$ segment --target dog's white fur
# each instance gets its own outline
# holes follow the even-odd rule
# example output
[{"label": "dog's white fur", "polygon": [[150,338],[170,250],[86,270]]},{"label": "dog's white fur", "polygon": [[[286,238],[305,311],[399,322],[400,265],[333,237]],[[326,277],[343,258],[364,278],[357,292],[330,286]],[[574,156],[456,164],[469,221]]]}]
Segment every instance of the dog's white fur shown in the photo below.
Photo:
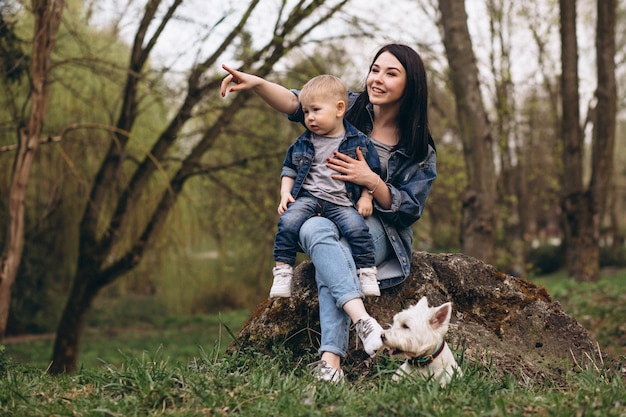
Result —
[{"label": "dog's white fur", "polygon": [[[448,302],[436,307],[429,307],[427,297],[422,297],[417,304],[394,315],[392,327],[384,331],[381,337],[384,345],[393,357],[406,359],[393,377],[394,382],[407,375],[421,375],[437,379],[442,386],[447,384],[454,374],[461,375],[461,371],[450,349],[444,339],[448,329],[452,311],[452,303]],[[424,366],[417,367],[410,364],[412,358],[420,363],[429,362]],[[430,356],[436,352],[443,343],[443,350],[431,361]]]}]

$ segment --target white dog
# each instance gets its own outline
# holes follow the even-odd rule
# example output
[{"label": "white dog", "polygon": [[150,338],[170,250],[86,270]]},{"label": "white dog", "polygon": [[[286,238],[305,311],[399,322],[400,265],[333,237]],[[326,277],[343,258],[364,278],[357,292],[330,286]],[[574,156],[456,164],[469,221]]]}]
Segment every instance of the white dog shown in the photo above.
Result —
[{"label": "white dog", "polygon": [[429,307],[427,297],[422,297],[417,304],[394,315],[392,327],[384,331],[381,336],[384,345],[392,357],[407,359],[393,377],[394,382],[407,375],[421,374],[426,377],[434,377],[443,387],[455,373],[461,375],[462,373],[456,362],[450,349],[444,339],[447,332],[452,310],[452,303],[448,302],[438,307]]}]

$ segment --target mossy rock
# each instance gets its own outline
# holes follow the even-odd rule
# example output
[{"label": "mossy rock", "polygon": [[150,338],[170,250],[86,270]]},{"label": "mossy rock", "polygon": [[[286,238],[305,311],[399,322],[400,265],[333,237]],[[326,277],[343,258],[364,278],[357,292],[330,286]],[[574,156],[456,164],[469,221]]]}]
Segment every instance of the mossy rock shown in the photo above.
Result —
[{"label": "mossy rock", "polygon": [[[415,303],[425,295],[432,307],[448,301],[453,302],[453,314],[447,339],[451,347],[463,360],[482,367],[492,373],[511,376],[522,382],[530,379],[540,383],[548,379],[558,384],[564,381],[565,374],[571,370],[608,361],[588,332],[563,311],[559,303],[554,301],[545,288],[538,286],[526,279],[501,273],[492,266],[474,258],[461,254],[434,254],[414,251],[410,276],[400,285],[383,291],[381,297],[367,298],[365,304],[369,313],[385,326],[390,324],[395,313]],[[319,314],[313,264],[305,260],[294,271],[294,290],[291,298],[267,299],[260,303],[238,333],[237,343],[230,346],[229,350],[250,347],[271,354],[276,344],[292,351],[296,357],[317,350],[319,343]],[[352,331],[348,355],[344,366],[348,373],[366,375],[371,362],[357,344]]]}]

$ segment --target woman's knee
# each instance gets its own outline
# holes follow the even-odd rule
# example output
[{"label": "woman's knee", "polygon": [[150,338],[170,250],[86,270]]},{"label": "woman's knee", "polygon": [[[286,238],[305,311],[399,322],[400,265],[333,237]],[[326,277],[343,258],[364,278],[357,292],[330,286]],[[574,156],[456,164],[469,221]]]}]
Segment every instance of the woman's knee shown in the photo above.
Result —
[{"label": "woman's knee", "polygon": [[335,224],[329,219],[322,217],[312,217],[302,224],[299,235],[301,244],[305,250],[315,244],[323,240],[328,239],[339,240],[339,232]]}]

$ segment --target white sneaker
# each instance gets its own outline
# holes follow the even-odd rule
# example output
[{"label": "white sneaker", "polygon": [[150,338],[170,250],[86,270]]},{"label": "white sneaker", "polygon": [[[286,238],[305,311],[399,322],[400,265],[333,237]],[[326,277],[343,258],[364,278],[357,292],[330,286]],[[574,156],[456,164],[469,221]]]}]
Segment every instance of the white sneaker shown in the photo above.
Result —
[{"label": "white sneaker", "polygon": [[361,286],[361,289],[364,296],[379,296],[381,295],[378,283],[377,276],[377,269],[374,265],[374,267],[360,268],[358,271],[358,275]]},{"label": "white sneaker", "polygon": [[366,318],[358,320],[355,324],[356,331],[358,336],[362,341],[365,352],[371,357],[372,357],[381,349],[383,344],[381,336],[383,331],[383,329],[375,319],[370,316]]},{"label": "white sneaker", "polygon": [[288,265],[282,265],[273,268],[273,283],[270,292],[269,297],[291,297],[291,288],[292,284],[293,270],[292,266]]},{"label": "white sneaker", "polygon": [[343,370],[334,368],[328,365],[326,361],[320,360],[309,365],[310,368],[312,368],[313,375],[317,380],[335,383],[344,381],[344,374]]}]

